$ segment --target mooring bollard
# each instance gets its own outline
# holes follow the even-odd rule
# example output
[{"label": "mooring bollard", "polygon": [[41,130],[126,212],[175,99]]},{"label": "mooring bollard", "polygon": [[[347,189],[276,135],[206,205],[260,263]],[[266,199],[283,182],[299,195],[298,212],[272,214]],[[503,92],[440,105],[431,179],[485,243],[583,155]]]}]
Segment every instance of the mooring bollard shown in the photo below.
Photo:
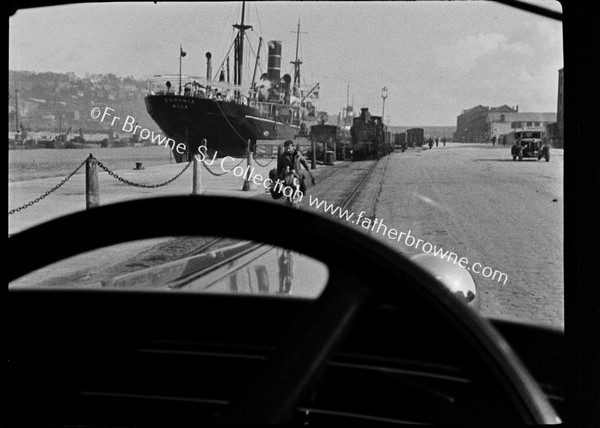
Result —
[{"label": "mooring bollard", "polygon": [[86,209],[90,209],[99,206],[100,204],[99,187],[97,169],[97,162],[92,153],[86,160]]},{"label": "mooring bollard", "polygon": [[337,149],[336,145],[336,141],[334,138],[333,143],[333,163],[335,163],[337,159],[336,160]]},{"label": "mooring bollard", "polygon": [[248,140],[247,147],[247,168],[246,177],[245,177],[242,190],[245,191],[254,190],[256,189],[256,185],[252,183],[250,179],[251,175],[251,152],[250,150],[251,140]]},{"label": "mooring bollard", "polygon": [[276,168],[278,172],[280,167],[280,162],[282,151],[282,146],[279,144],[278,143],[277,150],[277,157]]},{"label": "mooring bollard", "polygon": [[196,156],[193,156],[193,182],[192,195],[203,195],[206,191],[202,186],[200,162]]}]

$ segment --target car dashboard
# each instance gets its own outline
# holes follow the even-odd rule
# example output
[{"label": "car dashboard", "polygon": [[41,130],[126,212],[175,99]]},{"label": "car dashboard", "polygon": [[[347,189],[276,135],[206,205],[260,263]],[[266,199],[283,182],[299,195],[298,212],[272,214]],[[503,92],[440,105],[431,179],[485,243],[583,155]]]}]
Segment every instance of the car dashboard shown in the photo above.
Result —
[{"label": "car dashboard", "polygon": [[[9,338],[6,420],[10,426],[149,426],[202,425],[218,420],[253,371],[263,364],[286,331],[296,328],[295,319],[312,301],[308,299],[284,299],[273,297],[124,292],[11,290],[9,313],[12,327]],[[401,306],[373,301],[362,311],[352,330],[302,398],[290,422],[299,424],[360,423],[392,424],[407,423],[472,423],[503,426],[515,421],[517,416],[505,396],[481,367],[469,344],[449,329],[435,314],[422,311],[417,302],[404,302]],[[562,408],[562,380],[556,367],[562,360],[562,334],[556,331],[495,320],[494,325],[506,338],[530,370],[560,415]]]}]

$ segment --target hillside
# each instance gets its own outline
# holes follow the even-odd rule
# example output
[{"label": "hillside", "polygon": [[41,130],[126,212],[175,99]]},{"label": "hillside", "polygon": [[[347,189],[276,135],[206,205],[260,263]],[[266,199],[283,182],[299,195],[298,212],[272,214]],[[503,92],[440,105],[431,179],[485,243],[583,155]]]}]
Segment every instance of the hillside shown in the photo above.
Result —
[{"label": "hillside", "polygon": [[[161,132],[147,113],[144,102],[147,87],[146,82],[129,77],[118,77],[113,74],[92,74],[81,77],[71,73],[55,73],[51,72],[37,73],[26,71],[11,71],[9,73],[9,131],[16,131],[15,110],[15,90],[18,89],[18,95],[20,122],[29,131],[45,131],[53,133],[65,132],[71,127],[73,134],[77,134],[80,127],[86,134],[110,129],[110,124],[91,118],[90,113],[93,107],[109,107],[115,110],[114,114],[124,119],[128,115],[134,118],[139,125],[152,131]],[[392,132],[402,132],[410,128],[423,128],[426,137],[452,138],[456,126],[417,126],[389,126]],[[123,132],[118,132],[121,128],[115,127],[116,135],[131,136]]]},{"label": "hillside", "polygon": [[80,77],[72,73],[39,73],[10,70],[9,75],[9,131],[16,131],[15,110],[15,90],[18,89],[19,114],[22,125],[29,131],[42,131],[59,132],[59,126],[63,133],[70,127],[75,134],[81,128],[86,132],[90,132],[110,129],[110,124],[91,118],[90,113],[92,108],[97,107],[102,108],[109,107],[115,110],[115,114],[123,119],[128,115],[134,118],[139,125],[150,130],[160,131],[146,111],[144,100],[146,89],[146,82],[127,77],[121,78],[114,75],[93,74]]}]

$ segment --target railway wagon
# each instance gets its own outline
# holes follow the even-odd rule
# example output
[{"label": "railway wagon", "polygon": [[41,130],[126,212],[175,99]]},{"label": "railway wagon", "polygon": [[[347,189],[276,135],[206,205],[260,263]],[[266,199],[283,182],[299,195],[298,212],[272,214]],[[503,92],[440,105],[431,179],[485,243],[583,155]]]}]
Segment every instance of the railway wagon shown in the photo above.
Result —
[{"label": "railway wagon", "polygon": [[388,155],[394,151],[394,147],[393,132],[390,131],[386,125],[383,125],[385,139],[384,142],[384,155]]},{"label": "railway wagon", "polygon": [[406,139],[408,147],[422,147],[424,140],[424,130],[421,128],[413,128],[406,131]]},{"label": "railway wagon", "polygon": [[402,153],[406,150],[407,144],[407,136],[406,132],[401,132],[397,133],[394,133],[394,148],[397,149],[401,149]]},{"label": "railway wagon", "polygon": [[377,116],[371,116],[367,108],[361,108],[361,115],[353,119],[353,125],[350,130],[352,142],[352,160],[374,159],[378,159],[390,153],[393,149],[391,138],[391,134],[381,122],[381,117]]},{"label": "railway wagon", "polygon": [[[310,141],[315,142],[316,152],[316,158],[325,161],[325,151],[335,151],[336,155],[336,159],[341,160],[345,159],[349,151],[349,142],[347,134],[339,126],[322,124],[324,125],[313,125],[310,129]],[[310,150],[307,156],[311,156]]]}]

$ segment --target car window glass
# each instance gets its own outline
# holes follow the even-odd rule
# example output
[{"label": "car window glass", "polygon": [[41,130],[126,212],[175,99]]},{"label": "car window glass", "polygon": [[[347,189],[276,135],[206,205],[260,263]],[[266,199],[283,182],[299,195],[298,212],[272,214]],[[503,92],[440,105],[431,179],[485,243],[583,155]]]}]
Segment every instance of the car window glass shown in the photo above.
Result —
[{"label": "car window glass", "polygon": [[[286,184],[277,159],[288,138],[307,160],[294,184],[302,193],[300,208],[345,224],[407,256],[432,253],[468,270],[480,290],[482,316],[562,327],[564,323],[564,107],[563,25],[560,18],[539,15],[498,2],[285,2],[95,3],[20,9],[9,20],[9,235],[88,207],[157,196],[201,194],[256,198],[276,204],[286,204],[289,197],[266,182],[272,178]],[[126,269],[149,268],[172,261],[169,249],[151,262],[131,262],[129,253],[121,262],[126,267],[101,281],[132,273]],[[215,277],[210,289],[247,289],[240,275],[231,283]],[[530,1],[535,5],[561,14],[561,3],[553,1]],[[109,221],[177,221],[176,211],[169,218],[115,219]],[[53,284],[65,276],[58,271],[43,280]],[[87,272],[70,273],[72,279],[88,282]],[[101,256],[89,272],[104,272]],[[270,227],[268,217],[248,227]],[[232,213],[233,221],[244,222],[243,213]],[[252,275],[263,275],[257,266]],[[242,38],[237,32],[246,25]]]},{"label": "car window glass", "polygon": [[19,289],[30,288],[56,289],[63,288],[101,290],[128,290],[151,291],[273,295],[289,297],[314,298],[318,297],[326,285],[329,275],[326,265],[302,254],[281,248],[254,242],[210,237],[179,237],[134,241],[96,250],[69,258],[40,269],[10,283],[9,288]]}]

